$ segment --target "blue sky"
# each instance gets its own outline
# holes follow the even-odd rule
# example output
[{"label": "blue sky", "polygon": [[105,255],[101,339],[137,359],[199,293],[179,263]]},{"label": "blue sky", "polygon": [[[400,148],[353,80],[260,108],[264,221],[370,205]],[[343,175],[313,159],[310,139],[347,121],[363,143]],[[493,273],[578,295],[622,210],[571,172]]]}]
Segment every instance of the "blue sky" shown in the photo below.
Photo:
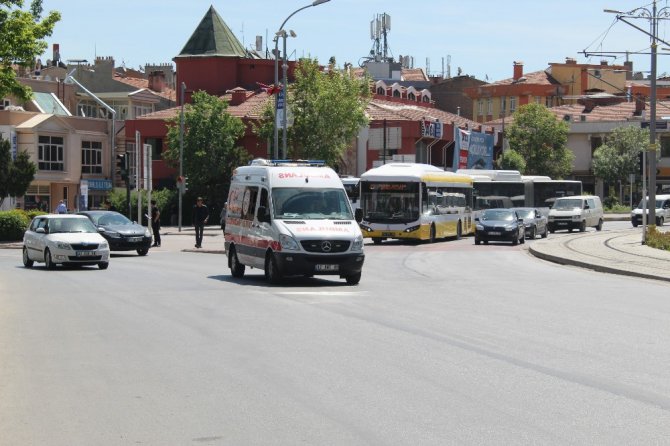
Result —
[{"label": "blue sky", "polygon": [[[331,0],[326,3],[300,11],[287,22],[285,29],[295,31],[298,37],[287,40],[288,53],[293,57],[312,56],[324,64],[334,55],[339,65],[351,61],[356,67],[374,46],[370,36],[370,22],[378,13],[391,15],[391,29],[388,34],[389,54],[397,59],[401,55],[413,55],[415,68],[429,68],[429,72],[436,75],[447,74],[448,66],[453,77],[460,73],[491,81],[512,77],[513,61],[522,61],[526,72],[544,70],[550,62],[561,62],[571,56],[581,63],[599,63],[601,59],[623,64],[625,54],[617,58],[585,57],[581,51],[649,52],[650,37],[620,21],[615,24],[615,15],[604,13],[603,9],[628,11],[640,7],[651,7],[651,0],[515,0],[511,1],[489,0],[426,0],[419,2],[392,0]],[[48,38],[49,47],[42,60],[51,59],[51,44],[60,43],[61,59],[86,59],[92,62],[96,56],[113,56],[119,66],[123,60],[128,67],[137,68],[145,64],[170,62],[181,50],[212,4],[240,41],[250,48],[258,35],[263,37],[264,46],[273,47],[272,37],[282,23],[293,11],[310,4],[313,0],[206,0],[116,0],[112,2],[85,0],[43,0],[44,11],[57,10],[63,15],[52,36]],[[650,55],[631,55],[636,71],[650,71]],[[659,26],[659,38],[670,42],[669,22],[663,19]],[[659,56],[658,73],[670,72],[670,56]],[[649,30],[648,20],[636,19],[632,23]],[[657,8],[670,7],[669,0],[659,0]]]}]

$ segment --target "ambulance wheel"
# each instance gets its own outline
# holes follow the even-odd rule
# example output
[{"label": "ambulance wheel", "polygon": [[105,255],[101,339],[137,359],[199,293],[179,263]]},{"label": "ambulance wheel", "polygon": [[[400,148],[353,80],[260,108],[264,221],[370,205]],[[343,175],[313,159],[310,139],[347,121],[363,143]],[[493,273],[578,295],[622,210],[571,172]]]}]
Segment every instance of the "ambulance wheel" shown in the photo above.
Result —
[{"label": "ambulance wheel", "polygon": [[282,277],[280,272],[277,266],[276,261],[272,253],[268,253],[266,257],[265,264],[265,276],[268,281],[273,284],[279,283]]},{"label": "ambulance wheel", "polygon": [[373,237],[372,239],[374,244],[376,245],[380,245],[382,242],[382,238],[377,237]]},{"label": "ambulance wheel", "polygon": [[229,257],[229,264],[231,271],[232,276],[236,278],[240,278],[244,276],[245,269],[244,265],[240,263],[238,257],[237,257],[235,248],[233,247],[230,252]]},{"label": "ambulance wheel", "polygon": [[345,277],[347,285],[356,285],[360,282],[361,276],[361,272],[358,272],[358,273],[350,275]]}]

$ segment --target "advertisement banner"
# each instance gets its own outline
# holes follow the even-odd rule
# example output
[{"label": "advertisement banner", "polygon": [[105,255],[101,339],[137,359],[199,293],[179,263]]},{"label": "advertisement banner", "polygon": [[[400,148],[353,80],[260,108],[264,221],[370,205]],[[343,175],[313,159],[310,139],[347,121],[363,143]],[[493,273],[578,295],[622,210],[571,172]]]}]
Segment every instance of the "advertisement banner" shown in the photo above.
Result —
[{"label": "advertisement banner", "polygon": [[467,131],[456,127],[454,131],[454,161],[453,166],[454,170],[461,169],[493,169],[493,135],[484,133]]}]

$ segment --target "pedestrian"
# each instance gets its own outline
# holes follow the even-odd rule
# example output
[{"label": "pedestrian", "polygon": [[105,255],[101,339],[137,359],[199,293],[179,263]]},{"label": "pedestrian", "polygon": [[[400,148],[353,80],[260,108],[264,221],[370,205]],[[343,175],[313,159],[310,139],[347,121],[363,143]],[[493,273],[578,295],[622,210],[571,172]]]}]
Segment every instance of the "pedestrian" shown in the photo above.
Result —
[{"label": "pedestrian", "polygon": [[225,202],[222,208],[220,215],[220,220],[221,228],[225,236],[225,222],[227,210],[227,202]]},{"label": "pedestrian", "polygon": [[67,212],[67,207],[64,202],[64,200],[60,200],[55,212],[55,213],[60,214],[66,214]]},{"label": "pedestrian", "polygon": [[193,207],[193,218],[192,218],[195,231],[196,242],[195,247],[200,249],[202,246],[202,242],[204,227],[208,221],[209,213],[207,206],[203,202],[202,197],[197,197],[196,203]]},{"label": "pedestrian", "polygon": [[155,247],[161,247],[160,226],[160,211],[156,204],[156,200],[152,199],[151,202],[151,225],[154,238],[154,242],[152,246]]}]

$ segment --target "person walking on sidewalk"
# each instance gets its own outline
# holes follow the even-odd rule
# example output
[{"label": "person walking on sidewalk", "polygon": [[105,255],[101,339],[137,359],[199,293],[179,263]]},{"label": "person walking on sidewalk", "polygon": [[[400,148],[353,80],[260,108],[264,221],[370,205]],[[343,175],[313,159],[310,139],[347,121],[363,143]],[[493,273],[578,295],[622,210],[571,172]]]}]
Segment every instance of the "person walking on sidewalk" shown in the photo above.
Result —
[{"label": "person walking on sidewalk", "polygon": [[160,212],[156,204],[156,200],[152,199],[151,202],[151,223],[154,240],[152,247],[161,247],[160,227],[161,229],[160,222]]},{"label": "person walking on sidewalk", "polygon": [[195,230],[196,243],[195,246],[197,248],[202,248],[202,242],[204,227],[208,220],[209,214],[208,208],[203,202],[202,197],[197,197],[196,203],[193,207],[193,223]]}]

